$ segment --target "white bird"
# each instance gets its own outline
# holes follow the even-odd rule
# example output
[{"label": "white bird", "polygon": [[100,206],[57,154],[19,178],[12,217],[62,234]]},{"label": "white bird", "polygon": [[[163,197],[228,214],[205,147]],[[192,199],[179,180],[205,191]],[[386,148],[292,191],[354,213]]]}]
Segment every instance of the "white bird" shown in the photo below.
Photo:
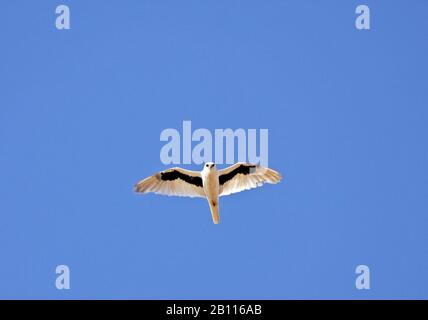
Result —
[{"label": "white bird", "polygon": [[276,184],[281,180],[281,175],[277,171],[258,165],[243,163],[237,163],[227,168],[217,171],[215,163],[207,162],[201,172],[187,170],[177,167],[162,171],[142,180],[136,184],[134,190],[139,193],[152,193],[173,196],[201,197],[206,198],[209,204],[214,224],[219,224],[219,196],[223,196],[258,187],[265,183]]}]

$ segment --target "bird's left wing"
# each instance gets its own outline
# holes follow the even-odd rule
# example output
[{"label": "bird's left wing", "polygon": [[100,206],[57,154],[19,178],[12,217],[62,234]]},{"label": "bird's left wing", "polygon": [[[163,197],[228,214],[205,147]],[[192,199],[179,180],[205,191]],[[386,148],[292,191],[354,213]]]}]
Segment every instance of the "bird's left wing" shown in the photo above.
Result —
[{"label": "bird's left wing", "polygon": [[199,172],[186,170],[181,168],[176,167],[155,174],[147,178],[142,180],[136,184],[134,190],[139,193],[147,193],[152,192],[158,194],[173,196],[201,197],[205,197],[201,175]]},{"label": "bird's left wing", "polygon": [[227,195],[258,187],[266,183],[276,184],[281,180],[281,176],[279,173],[272,169],[257,165],[245,163],[238,163],[225,169],[219,171],[219,176],[220,196]]}]

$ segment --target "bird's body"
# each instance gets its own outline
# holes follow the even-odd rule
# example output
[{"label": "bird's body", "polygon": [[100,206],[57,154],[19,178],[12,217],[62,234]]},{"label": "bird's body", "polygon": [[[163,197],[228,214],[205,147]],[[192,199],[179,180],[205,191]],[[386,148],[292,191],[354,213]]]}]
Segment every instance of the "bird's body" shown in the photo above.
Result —
[{"label": "bird's body", "polygon": [[277,172],[271,169],[256,165],[244,163],[238,163],[225,169],[218,171],[214,163],[210,162],[205,164],[202,172],[191,171],[180,168],[172,168],[155,174],[137,183],[135,187],[135,191],[141,193],[153,192],[158,194],[206,198],[209,204],[214,224],[219,224],[219,197],[261,186],[265,183],[277,184],[281,179],[281,175]]},{"label": "bird's body", "polygon": [[218,173],[214,164],[210,163],[207,163],[201,173],[203,184],[203,188],[207,198],[210,208],[214,224],[219,224],[219,210],[218,206],[219,190],[220,190],[219,183]]}]

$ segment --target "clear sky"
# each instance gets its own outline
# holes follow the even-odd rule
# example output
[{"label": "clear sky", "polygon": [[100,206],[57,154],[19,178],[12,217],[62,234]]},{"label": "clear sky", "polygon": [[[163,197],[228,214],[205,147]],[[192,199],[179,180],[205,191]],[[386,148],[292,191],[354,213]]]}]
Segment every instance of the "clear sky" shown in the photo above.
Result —
[{"label": "clear sky", "polygon": [[[0,1],[0,298],[193,298],[285,299],[290,298],[428,298],[428,81],[428,1],[403,1],[212,1],[71,1]],[[140,179],[168,167],[160,162],[160,132],[168,127],[180,130],[183,120],[191,120],[193,128],[269,128],[269,165],[283,174],[283,182],[220,199],[221,224],[213,225],[206,200],[133,194],[132,187]],[[355,27],[355,6],[364,3],[371,8],[371,30],[358,31]],[[55,29],[55,7],[65,3],[71,8],[71,31]],[[71,290],[55,289],[55,267],[63,263],[71,269]],[[371,290],[355,289],[355,268],[362,263],[371,270]],[[201,166],[189,165],[188,169],[199,170]]]}]

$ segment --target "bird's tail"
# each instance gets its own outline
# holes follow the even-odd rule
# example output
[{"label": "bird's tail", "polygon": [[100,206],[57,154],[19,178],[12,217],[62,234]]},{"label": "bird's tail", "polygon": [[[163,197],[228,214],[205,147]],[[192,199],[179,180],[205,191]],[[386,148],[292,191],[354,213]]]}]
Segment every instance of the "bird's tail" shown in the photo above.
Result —
[{"label": "bird's tail", "polygon": [[219,214],[218,200],[209,200],[208,199],[213,221],[214,224],[218,224],[220,219]]}]

